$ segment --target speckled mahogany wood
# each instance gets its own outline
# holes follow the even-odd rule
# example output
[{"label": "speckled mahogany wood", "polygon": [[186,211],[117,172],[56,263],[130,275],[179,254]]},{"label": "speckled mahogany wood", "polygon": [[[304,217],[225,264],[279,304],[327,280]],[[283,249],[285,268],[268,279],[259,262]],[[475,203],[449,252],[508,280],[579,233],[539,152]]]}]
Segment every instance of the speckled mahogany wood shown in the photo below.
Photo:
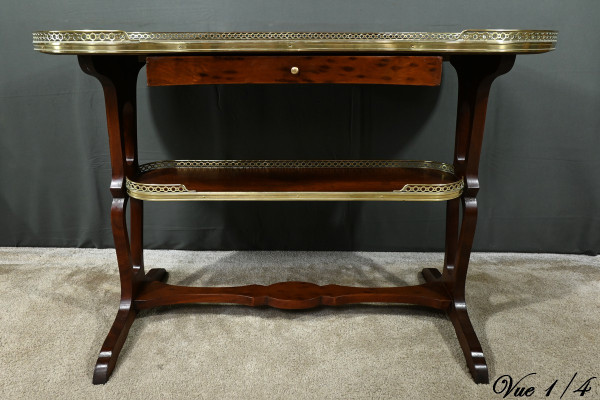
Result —
[{"label": "speckled mahogany wood", "polygon": [[[254,306],[267,305],[279,308],[296,309],[327,305],[335,306],[350,303],[373,302],[417,304],[445,311],[453,324],[472,376],[477,383],[489,382],[487,367],[480,344],[468,316],[465,301],[465,282],[477,217],[478,170],[489,90],[494,79],[510,70],[514,62],[515,55],[453,55],[448,59],[457,71],[459,83],[458,107],[454,162],[457,177],[465,179],[466,186],[461,198],[448,201],[447,212],[444,272],[430,268],[421,271],[426,283],[417,286],[385,288],[362,288],[333,285],[320,286],[304,282],[281,282],[269,286],[253,285],[237,287],[187,287],[164,284],[166,273],[164,269],[154,269],[145,274],[142,253],[142,201],[131,198],[131,235],[127,233],[126,208],[129,199],[125,187],[125,178],[135,179],[139,176],[138,169],[135,90],[137,75],[145,60],[136,56],[94,56],[78,56],[81,68],[101,82],[105,96],[112,169],[111,191],[113,198],[111,213],[112,226],[121,282],[121,299],[116,318],[101,349],[94,372],[93,383],[104,383],[108,380],[138,310],[165,305],[202,302],[211,303],[234,303]],[[158,172],[154,179],[163,183],[180,183],[168,171]],[[223,184],[241,186],[242,176],[227,176]],[[362,78],[345,75],[340,78],[347,83],[363,83]],[[198,61],[205,57],[190,56],[186,63],[204,65]],[[413,57],[422,59],[421,68],[427,69],[430,57]],[[264,182],[248,183],[259,189],[266,187]],[[271,56],[272,64],[279,68],[278,56]],[[173,71],[164,71],[162,75],[172,79]],[[343,186],[342,178],[331,184]],[[365,58],[371,60],[373,56],[357,56],[353,59]],[[143,175],[145,181],[154,175],[150,173]],[[460,221],[459,207],[462,202],[463,213]],[[213,69],[209,75],[214,76],[218,71]],[[173,57],[165,57],[170,65]],[[357,174],[354,169],[344,173]],[[365,177],[365,186],[370,181]]]},{"label": "speckled mahogany wood", "polygon": [[[147,81],[150,86],[210,84],[281,83],[348,83],[414,85],[436,86],[440,84],[442,68],[442,56],[335,56],[331,55],[299,56],[282,55],[278,56],[210,56],[185,56],[147,57]],[[297,73],[293,74],[290,69],[297,68]]]}]

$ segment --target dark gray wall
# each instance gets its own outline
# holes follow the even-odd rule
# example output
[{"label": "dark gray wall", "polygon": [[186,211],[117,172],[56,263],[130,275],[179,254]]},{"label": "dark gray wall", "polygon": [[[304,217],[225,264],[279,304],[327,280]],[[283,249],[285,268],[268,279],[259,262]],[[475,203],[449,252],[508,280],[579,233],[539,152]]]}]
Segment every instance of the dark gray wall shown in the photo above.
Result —
[{"label": "dark gray wall", "polygon": [[[109,219],[109,159],[103,99],[99,83],[79,70],[75,57],[43,55],[32,51],[31,31],[50,29],[99,29],[195,31],[458,31],[465,28],[499,28],[558,29],[560,33],[556,52],[518,57],[514,69],[495,83],[491,94],[481,169],[480,213],[476,243],[477,250],[596,253],[600,250],[600,186],[598,181],[600,138],[600,2],[547,0],[459,1],[281,1],[84,1],[62,0],[53,2],[3,1],[0,17],[0,246],[112,246]],[[142,161],[178,158],[401,158],[451,161],[456,102],[456,77],[446,64],[441,88],[326,86],[245,86],[145,88],[143,70],[138,83],[140,147]],[[442,250],[443,244],[444,204],[390,203],[147,203],[145,241],[148,248],[258,249]]]}]

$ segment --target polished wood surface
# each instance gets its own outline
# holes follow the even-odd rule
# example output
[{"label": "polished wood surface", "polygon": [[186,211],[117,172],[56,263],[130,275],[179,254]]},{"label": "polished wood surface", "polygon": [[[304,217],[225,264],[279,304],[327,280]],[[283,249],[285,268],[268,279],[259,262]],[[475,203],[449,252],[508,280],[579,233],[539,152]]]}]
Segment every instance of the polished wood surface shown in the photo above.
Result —
[{"label": "polished wood surface", "polygon": [[197,303],[228,303],[252,306],[269,306],[282,309],[305,309],[320,306],[338,306],[359,303],[410,303],[444,310],[448,309],[452,301],[442,282],[435,282],[414,286],[378,288],[331,285],[319,286],[310,282],[281,282],[267,286],[259,285],[253,285],[234,287],[189,287],[169,285],[161,282],[150,282],[145,285],[133,303],[137,309],[143,309],[174,304]]},{"label": "polished wood surface", "polygon": [[319,56],[243,56],[172,56],[147,58],[147,81],[149,86],[213,84],[279,83],[333,83],[386,84],[437,86],[441,83],[442,57],[438,56]]},{"label": "polished wood surface", "polygon": [[408,184],[450,184],[458,180],[453,174],[429,168],[180,168],[165,168],[147,172],[135,178],[135,182],[157,184],[164,184],[175,183],[184,184],[188,190],[207,191],[332,191],[388,191],[399,190]]},{"label": "polished wood surface", "polygon": [[[264,305],[288,309],[299,309],[324,305],[338,305],[365,302],[404,303],[421,305],[445,311],[453,325],[471,374],[476,383],[489,383],[488,369],[481,346],[468,316],[465,299],[465,284],[477,217],[478,171],[489,91],[493,80],[511,69],[516,55],[453,55],[448,58],[458,74],[459,89],[454,160],[455,174],[426,169],[395,170],[379,169],[288,170],[284,169],[192,170],[166,168],[140,173],[137,153],[135,89],[137,75],[145,60],[134,56],[78,56],[82,70],[101,81],[105,96],[112,169],[111,193],[113,197],[111,219],[121,283],[121,298],[116,318],[101,349],[94,373],[93,383],[105,383],[111,374],[130,327],[139,310],[164,305],[198,302],[234,303],[257,306]],[[332,285],[321,286],[304,282],[281,282],[269,286],[253,285],[234,287],[195,288],[165,284],[166,271],[156,268],[145,275],[142,252],[143,202],[131,198],[131,236],[127,231],[126,209],[129,198],[125,189],[125,177],[138,178],[143,182],[160,183],[183,183],[195,190],[247,190],[271,188],[278,190],[300,189],[304,190],[395,189],[407,182],[434,182],[445,183],[449,180],[465,179],[466,186],[461,197],[447,201],[445,256],[443,271],[431,268],[421,271],[426,283],[418,286],[387,288],[361,288]],[[165,78],[189,83],[202,70],[204,57],[191,56],[187,60],[174,62],[175,57],[167,56],[163,65],[169,67],[163,71],[158,66],[162,63],[158,57],[150,59],[156,66],[149,69],[149,79]],[[289,64],[287,57],[273,56],[265,68],[277,69]],[[180,78],[181,65],[195,65],[191,73]],[[430,57],[424,57],[415,65],[427,70]],[[259,78],[268,76],[263,72],[253,75],[249,70],[250,77]],[[368,55],[365,64],[372,62],[373,56]],[[349,75],[341,74],[340,79],[345,82]],[[235,74],[242,76],[242,68]],[[325,82],[324,74],[318,80]]]},{"label": "polished wood surface", "polygon": [[447,313],[453,325],[472,376],[477,383],[489,383],[489,373],[482,349],[467,312],[465,297],[465,288],[467,272],[475,232],[477,217],[477,196],[479,189],[478,169],[482,146],[488,98],[491,85],[497,77],[510,71],[515,61],[515,55],[473,56],[451,56],[450,61],[457,73],[459,85],[454,162],[457,174],[465,178],[465,187],[460,201],[462,205],[462,220],[459,228],[459,198],[448,201],[446,232],[446,252],[445,263],[441,279],[446,285],[453,298],[452,304]]},{"label": "polished wood surface", "polygon": [[116,318],[102,347],[94,370],[93,383],[105,383],[113,370],[117,359],[137,312],[132,303],[134,297],[137,293],[140,282],[144,280],[144,272],[142,250],[142,203],[134,198],[131,210],[132,233],[131,242],[127,230],[126,209],[128,198],[125,188],[125,175],[134,173],[138,168],[136,118],[136,82],[138,73],[144,64],[139,62],[136,57],[101,57],[79,56],[79,63],[84,72],[97,78],[102,85],[104,92],[112,171],[110,190],[112,195],[111,220],[121,284],[121,298]]}]

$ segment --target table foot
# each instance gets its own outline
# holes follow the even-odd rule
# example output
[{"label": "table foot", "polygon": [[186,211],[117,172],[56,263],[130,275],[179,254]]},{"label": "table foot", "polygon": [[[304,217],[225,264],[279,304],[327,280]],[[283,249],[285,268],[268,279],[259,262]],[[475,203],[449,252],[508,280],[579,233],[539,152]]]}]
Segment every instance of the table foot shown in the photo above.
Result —
[{"label": "table foot", "polygon": [[[487,384],[489,381],[488,368],[478,339],[474,330],[467,312],[465,302],[454,301],[446,312],[454,327],[458,339],[462,349],[470,372],[475,382]],[[435,268],[425,268],[421,272],[427,283],[442,281],[442,276],[439,270]]]},{"label": "table foot", "polygon": [[125,308],[121,308],[118,312],[114,322],[103,344],[94,369],[93,378],[93,384],[105,384],[108,380],[116,364],[119,354],[126,339],[129,330],[136,316],[136,311],[129,307]]},{"label": "table foot", "polygon": [[166,282],[168,278],[168,272],[163,268],[152,268],[144,277],[144,281],[149,282],[157,281],[158,282]]},{"label": "table foot", "polygon": [[455,302],[447,313],[454,327],[458,339],[462,349],[470,372],[475,382],[485,384],[489,383],[489,378],[488,369],[480,343],[477,337],[467,312],[466,305],[464,302]]},{"label": "table foot", "polygon": [[[128,332],[136,317],[136,311],[129,306],[123,308],[123,303],[108,334],[104,342],[94,369],[93,378],[93,384],[103,384],[107,382],[115,366],[120,352],[128,334]],[[168,277],[168,272],[163,268],[153,268],[142,278],[146,282],[165,282]]]}]

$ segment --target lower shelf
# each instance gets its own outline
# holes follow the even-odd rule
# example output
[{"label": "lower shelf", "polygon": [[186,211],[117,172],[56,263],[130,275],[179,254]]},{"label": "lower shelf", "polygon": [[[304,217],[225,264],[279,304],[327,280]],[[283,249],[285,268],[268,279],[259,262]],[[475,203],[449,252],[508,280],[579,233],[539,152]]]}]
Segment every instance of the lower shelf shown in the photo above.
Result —
[{"label": "lower shelf", "polygon": [[140,166],[138,175],[126,181],[128,194],[135,199],[157,201],[223,200],[300,201],[369,200],[392,201],[436,201],[449,200],[461,196],[464,184],[462,178],[457,177],[451,164],[428,161],[380,160],[180,160],[148,163]]}]

